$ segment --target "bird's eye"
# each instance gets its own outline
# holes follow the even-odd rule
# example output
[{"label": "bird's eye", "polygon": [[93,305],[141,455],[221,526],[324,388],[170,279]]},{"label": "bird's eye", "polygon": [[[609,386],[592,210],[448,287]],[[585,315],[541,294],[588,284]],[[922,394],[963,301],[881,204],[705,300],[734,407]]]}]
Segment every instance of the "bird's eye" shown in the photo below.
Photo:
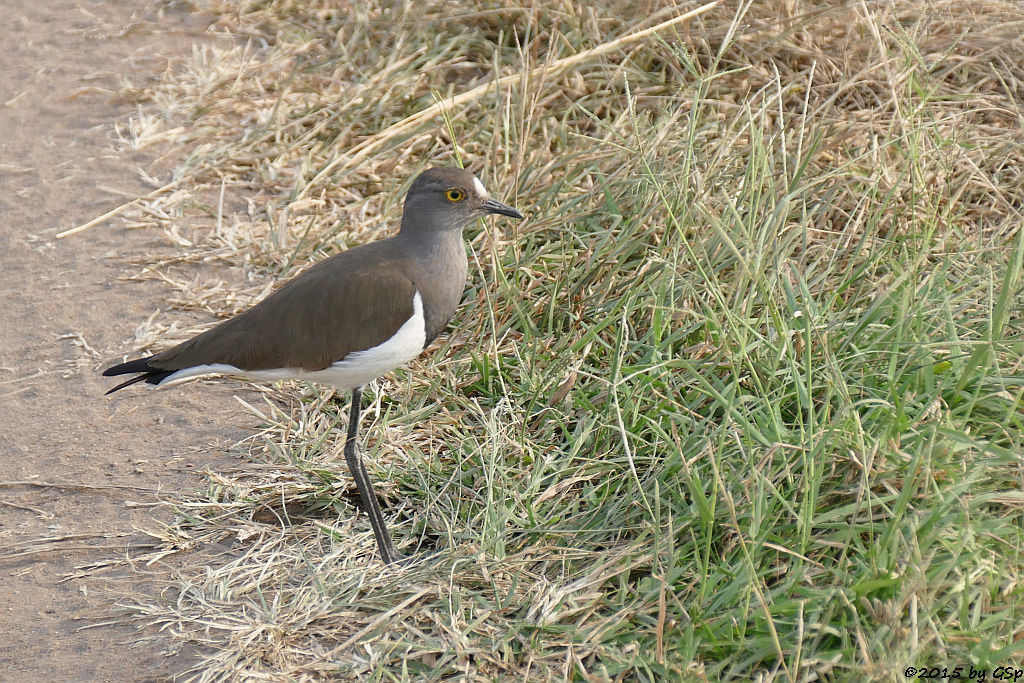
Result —
[{"label": "bird's eye", "polygon": [[448,200],[452,202],[458,202],[462,201],[465,197],[465,193],[461,189],[455,188],[451,188],[445,191],[445,195]]}]

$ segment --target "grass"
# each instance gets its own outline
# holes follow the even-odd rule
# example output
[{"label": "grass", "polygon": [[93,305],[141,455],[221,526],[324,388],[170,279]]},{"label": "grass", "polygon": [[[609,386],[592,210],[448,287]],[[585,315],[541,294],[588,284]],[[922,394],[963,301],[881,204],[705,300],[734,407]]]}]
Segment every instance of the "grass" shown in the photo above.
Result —
[{"label": "grass", "polygon": [[[211,474],[209,489],[177,504],[179,520],[159,533],[167,554],[181,547],[229,548],[206,564],[181,567],[164,594],[132,596],[133,612],[208,653],[194,679],[299,680],[903,680],[906,666],[996,668],[1024,657],[1022,272],[1024,256],[1021,112],[1024,14],[1012,1],[723,3],[671,22],[694,7],[606,0],[591,7],[465,2],[411,4],[195,0],[231,41],[201,46],[158,84],[132,91],[141,113],[121,134],[133,146],[173,140],[184,159],[174,177],[124,214],[138,226],[163,227],[181,248],[180,259],[153,267],[172,286],[177,307],[230,316],[312,261],[391,233],[407,183],[426,165],[466,162],[495,194],[529,214],[524,225],[469,229],[471,278],[460,314],[431,353],[377,383],[364,423],[366,452],[399,547],[421,559],[402,571],[382,568],[340,453],[345,406],[313,386],[280,385],[252,410],[263,429],[237,450],[251,461],[242,473]],[[140,334],[142,345],[159,346],[187,336],[167,313]]]}]

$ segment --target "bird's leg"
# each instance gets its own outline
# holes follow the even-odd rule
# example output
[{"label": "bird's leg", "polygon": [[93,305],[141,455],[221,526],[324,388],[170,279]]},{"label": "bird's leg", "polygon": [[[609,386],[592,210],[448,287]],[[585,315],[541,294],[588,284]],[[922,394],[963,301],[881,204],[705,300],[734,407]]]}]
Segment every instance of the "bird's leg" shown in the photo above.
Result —
[{"label": "bird's leg", "polygon": [[346,461],[360,494],[363,507],[368,515],[377,543],[382,560],[386,564],[391,564],[401,557],[394,547],[368,474],[357,448],[357,437],[361,398],[361,386],[352,390],[352,401],[349,426],[344,450]]}]

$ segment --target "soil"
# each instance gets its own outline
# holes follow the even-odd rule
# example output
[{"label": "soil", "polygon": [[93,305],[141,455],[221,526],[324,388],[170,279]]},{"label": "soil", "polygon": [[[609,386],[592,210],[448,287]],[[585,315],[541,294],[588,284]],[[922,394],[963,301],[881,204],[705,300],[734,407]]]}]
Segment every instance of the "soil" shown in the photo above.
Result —
[{"label": "soil", "polygon": [[116,219],[64,239],[54,238],[59,231],[78,225],[152,189],[139,181],[139,169],[166,180],[171,161],[155,161],[160,150],[126,151],[113,134],[115,122],[125,122],[136,106],[117,95],[123,77],[141,84],[165,71],[167,55],[187,55],[194,41],[207,40],[203,18],[166,9],[160,14],[153,0],[5,0],[0,28],[0,368],[0,681],[110,681],[171,679],[194,663],[194,653],[177,650],[168,635],[117,617],[117,595],[139,588],[138,578],[123,560],[141,553],[153,540],[138,529],[154,529],[174,516],[161,502],[171,490],[190,491],[202,486],[202,470],[231,468],[223,447],[239,439],[252,424],[236,407],[237,384],[210,384],[184,391],[126,391],[104,398],[112,382],[97,371],[131,353],[134,327],[165,305],[163,285],[124,279],[138,269],[129,262],[164,252],[167,242],[157,231],[129,230]]}]

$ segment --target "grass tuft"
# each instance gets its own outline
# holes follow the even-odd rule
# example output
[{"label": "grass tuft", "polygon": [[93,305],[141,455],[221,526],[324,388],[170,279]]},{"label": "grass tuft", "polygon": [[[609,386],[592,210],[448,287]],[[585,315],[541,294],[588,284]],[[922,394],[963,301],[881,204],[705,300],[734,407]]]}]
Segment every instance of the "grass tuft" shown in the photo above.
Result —
[{"label": "grass tuft", "polygon": [[[431,353],[379,382],[363,425],[367,452],[398,546],[419,559],[405,570],[382,569],[340,455],[344,406],[313,387],[285,385],[254,409],[263,431],[238,448],[252,462],[241,472],[211,475],[209,489],[177,504],[181,520],[159,533],[166,547],[224,547],[209,564],[184,566],[168,593],[132,601],[139,615],[208,651],[194,678],[448,680],[901,679],[907,665],[995,667],[1022,657],[1024,382],[1021,92],[1024,14],[1010,1],[713,3],[702,8],[607,0],[594,6],[195,0],[233,42],[199,47],[153,88],[135,92],[143,111],[123,134],[135,146],[172,139],[184,153],[171,187],[126,209],[129,221],[162,228],[181,247],[178,259],[150,266],[174,288],[176,307],[229,316],[266,293],[274,283],[337,251],[391,234],[408,181],[426,166],[465,161],[494,193],[529,214],[522,226],[469,230],[472,277],[460,315]],[[191,332],[151,321],[139,340],[157,348]]]}]

